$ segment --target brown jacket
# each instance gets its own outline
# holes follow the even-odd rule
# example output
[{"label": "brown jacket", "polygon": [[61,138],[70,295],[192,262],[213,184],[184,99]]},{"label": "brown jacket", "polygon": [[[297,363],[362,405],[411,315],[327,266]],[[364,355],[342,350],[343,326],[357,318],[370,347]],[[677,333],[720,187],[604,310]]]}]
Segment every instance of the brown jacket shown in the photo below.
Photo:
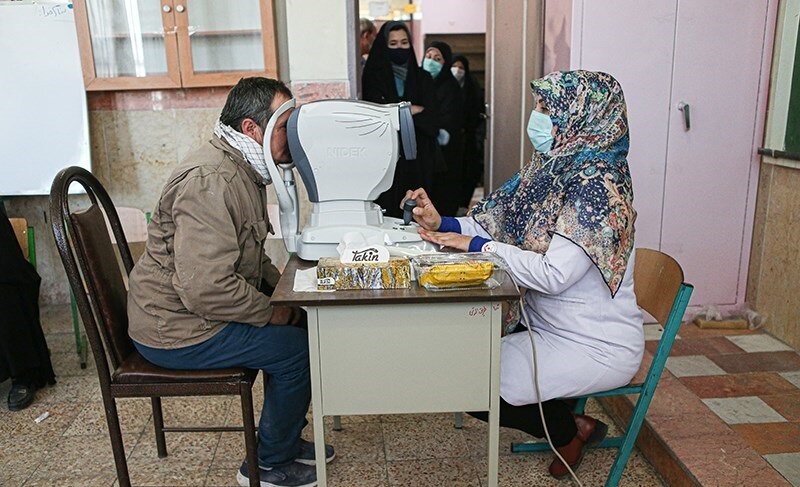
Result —
[{"label": "brown jacket", "polygon": [[263,288],[276,286],[280,274],[264,252],[264,241],[272,228],[268,221],[266,188],[260,177],[241,155],[225,141],[215,136],[210,141],[188,156],[172,174],[164,188],[149,225],[146,249],[131,273],[128,300],[129,334],[136,342],[155,348],[180,348],[203,342],[222,330],[230,321],[262,326],[269,322],[272,312],[269,297],[262,292]]}]

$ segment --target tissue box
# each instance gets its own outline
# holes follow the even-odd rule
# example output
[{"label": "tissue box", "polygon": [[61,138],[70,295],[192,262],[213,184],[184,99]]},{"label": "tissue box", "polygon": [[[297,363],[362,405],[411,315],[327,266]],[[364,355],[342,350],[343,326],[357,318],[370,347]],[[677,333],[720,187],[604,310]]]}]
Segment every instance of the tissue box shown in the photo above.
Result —
[{"label": "tissue box", "polygon": [[361,290],[400,289],[410,287],[411,277],[410,259],[402,257],[390,257],[389,262],[377,263],[370,262],[360,263],[343,263],[337,258],[320,258],[317,268],[318,290]]}]

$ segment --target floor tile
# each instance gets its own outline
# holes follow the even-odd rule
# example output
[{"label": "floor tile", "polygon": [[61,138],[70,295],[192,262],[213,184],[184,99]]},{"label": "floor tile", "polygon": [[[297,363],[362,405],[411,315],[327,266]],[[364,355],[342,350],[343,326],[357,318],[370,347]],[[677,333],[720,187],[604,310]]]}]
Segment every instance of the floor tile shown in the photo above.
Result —
[{"label": "floor tile", "polygon": [[703,402],[724,421],[729,424],[783,422],[787,421],[783,417],[758,397],[738,397],[734,398],[726,398],[704,399]]},{"label": "floor tile", "polygon": [[[207,432],[197,433],[165,433],[168,458],[172,461],[177,461],[189,465],[210,465],[212,461],[219,442],[221,433]],[[155,433],[148,428],[142,435],[130,457],[130,463],[149,463],[159,461],[155,440]]]},{"label": "floor tile", "polygon": [[[676,357],[677,356],[700,355],[695,349],[688,344],[686,340],[675,340],[670,350],[670,356]],[[646,341],[645,346],[646,350],[653,354],[655,354],[660,343],[657,341]]]},{"label": "floor tile", "polygon": [[728,373],[735,373],[768,371],[780,372],[795,371],[800,371],[800,355],[793,351],[781,351],[779,352],[763,352],[736,354],[714,355],[707,357]]},{"label": "floor tile", "polygon": [[209,470],[208,465],[186,465],[175,462],[170,462],[163,459],[151,463],[131,464],[129,467],[130,480],[132,485],[138,487],[162,487],[166,486],[175,487],[195,487],[204,484]]},{"label": "floor tile", "polygon": [[759,397],[763,400],[785,418],[789,421],[800,422],[800,391],[788,394],[772,395],[763,395]]},{"label": "floor tile", "polygon": [[[385,460],[385,455],[382,425],[375,423],[348,424],[342,431],[333,431],[332,426],[326,426],[325,437],[326,444],[334,445],[337,460],[344,462],[367,462],[372,463]],[[308,428],[309,441],[313,441],[313,432],[312,428]]]},{"label": "floor tile", "polygon": [[726,372],[706,357],[698,355],[675,357],[668,357],[666,367],[671,373],[677,377],[704,376],[724,375]]},{"label": "floor tile", "polygon": [[795,371],[797,372],[785,372],[780,374],[783,378],[795,385],[796,387],[800,388],[800,371]]},{"label": "floor tile", "polygon": [[246,455],[245,443],[243,433],[237,432],[226,432],[222,433],[213,458],[212,468],[217,469],[235,469],[240,467]]},{"label": "floor tile", "polygon": [[94,361],[90,353],[87,362],[87,369],[80,369],[80,361],[78,355],[74,352],[54,353],[51,354],[51,360],[55,373],[57,377],[70,377],[74,376],[87,377],[98,377]]},{"label": "floor tile", "polygon": [[746,442],[760,454],[789,453],[800,453],[800,423],[777,422],[779,423],[752,424],[738,424],[730,426],[744,438]]},{"label": "floor tile", "polygon": [[741,353],[744,351],[725,337],[718,336],[716,337],[705,337],[687,338],[683,340],[684,345],[694,350],[697,355],[710,355],[734,353]]},{"label": "floor tile", "polygon": [[[121,430],[130,433],[142,433],[152,414],[152,410],[149,399],[117,399],[117,407]],[[83,435],[108,434],[108,430],[104,407],[102,402],[90,402],[80,413],[64,434],[68,436]]]},{"label": "floor tile", "polygon": [[81,377],[58,377],[56,385],[44,387],[36,392],[36,403],[77,402],[86,402],[94,400],[99,390],[99,384],[97,376],[88,377],[84,376]]},{"label": "floor tile", "polygon": [[794,487],[800,487],[800,453],[791,453],[787,454],[775,454],[765,455],[764,458],[790,482]]},{"label": "floor tile", "polygon": [[749,373],[702,377],[686,377],[680,378],[681,382],[700,398],[714,398],[769,395],[799,392],[793,385],[776,373],[770,372],[758,372],[756,373]]},{"label": "floor tile", "polygon": [[388,487],[389,483],[387,473],[387,468],[385,462],[374,463],[352,462],[341,462],[337,460],[328,465],[328,485],[331,487]]},{"label": "floor tile", "polygon": [[412,486],[419,487],[438,487],[442,486],[455,487],[481,487],[475,463],[470,459],[435,459],[433,460],[421,460],[389,462],[387,466],[389,485],[400,487]]},{"label": "floor tile", "polygon": [[468,455],[468,450],[463,432],[445,423],[423,421],[423,422],[382,423],[387,461],[441,458],[450,458]]},{"label": "floor tile", "polygon": [[208,474],[203,485],[207,487],[239,487],[236,476],[237,470],[234,468],[227,468],[225,469],[211,469]]},{"label": "floor tile", "polygon": [[162,399],[162,407],[165,425],[170,426],[222,426],[228,406],[234,399],[230,396],[200,396],[198,397],[188,397],[166,398]]},{"label": "floor tile", "polygon": [[750,353],[759,352],[790,351],[794,350],[790,346],[771,336],[766,334],[758,334],[754,335],[730,336],[725,338],[730,341],[745,351]]},{"label": "floor tile", "polygon": [[[58,403],[35,403],[23,410],[12,414],[10,419],[18,425],[15,429],[16,434],[29,435],[43,435],[47,434],[53,437],[62,435],[73,423],[85,406],[81,403],[60,402]],[[48,415],[46,419],[38,423],[34,421],[46,413]]]},{"label": "floor tile", "polygon": [[[31,479],[30,483],[36,485],[60,485],[68,482],[72,479],[93,479],[92,484],[108,481],[104,485],[110,485],[115,479],[115,465],[110,441],[107,435],[84,435],[86,436],[61,437],[51,445],[46,456],[46,460],[41,464]],[[128,453],[134,447],[139,436],[127,436],[122,439]],[[51,484],[45,482],[50,480]]]},{"label": "floor tile", "polygon": [[643,325],[645,340],[648,341],[656,341],[660,340],[663,333],[663,327],[659,324],[647,324]]}]

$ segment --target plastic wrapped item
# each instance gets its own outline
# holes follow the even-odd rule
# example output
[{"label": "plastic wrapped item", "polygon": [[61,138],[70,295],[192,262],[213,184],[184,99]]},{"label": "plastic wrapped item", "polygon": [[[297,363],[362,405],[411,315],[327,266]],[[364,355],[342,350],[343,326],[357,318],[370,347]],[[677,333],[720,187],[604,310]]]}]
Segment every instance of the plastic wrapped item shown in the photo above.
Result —
[{"label": "plastic wrapped item", "polygon": [[339,258],[320,258],[317,267],[317,286],[319,290],[361,290],[400,289],[410,287],[411,277],[410,259],[402,257],[390,257],[389,261],[381,263],[375,262],[342,263]]},{"label": "plastic wrapped item", "polygon": [[507,266],[503,259],[492,253],[445,253],[421,255],[412,259],[412,266],[420,286],[430,290],[451,290],[481,288],[491,289],[499,286],[506,274]]}]

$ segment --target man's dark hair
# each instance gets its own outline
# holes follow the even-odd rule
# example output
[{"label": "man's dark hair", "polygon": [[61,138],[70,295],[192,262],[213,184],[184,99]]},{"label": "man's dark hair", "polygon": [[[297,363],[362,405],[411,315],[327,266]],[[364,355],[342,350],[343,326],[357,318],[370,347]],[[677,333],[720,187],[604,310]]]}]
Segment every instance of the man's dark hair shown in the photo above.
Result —
[{"label": "man's dark hair", "polygon": [[271,108],[275,95],[279,93],[291,98],[292,94],[288,87],[281,81],[262,77],[241,78],[238,83],[232,88],[228,95],[220,116],[221,122],[241,132],[241,124],[243,120],[249,118],[255,121],[262,129],[266,129],[266,125],[273,112]]}]

